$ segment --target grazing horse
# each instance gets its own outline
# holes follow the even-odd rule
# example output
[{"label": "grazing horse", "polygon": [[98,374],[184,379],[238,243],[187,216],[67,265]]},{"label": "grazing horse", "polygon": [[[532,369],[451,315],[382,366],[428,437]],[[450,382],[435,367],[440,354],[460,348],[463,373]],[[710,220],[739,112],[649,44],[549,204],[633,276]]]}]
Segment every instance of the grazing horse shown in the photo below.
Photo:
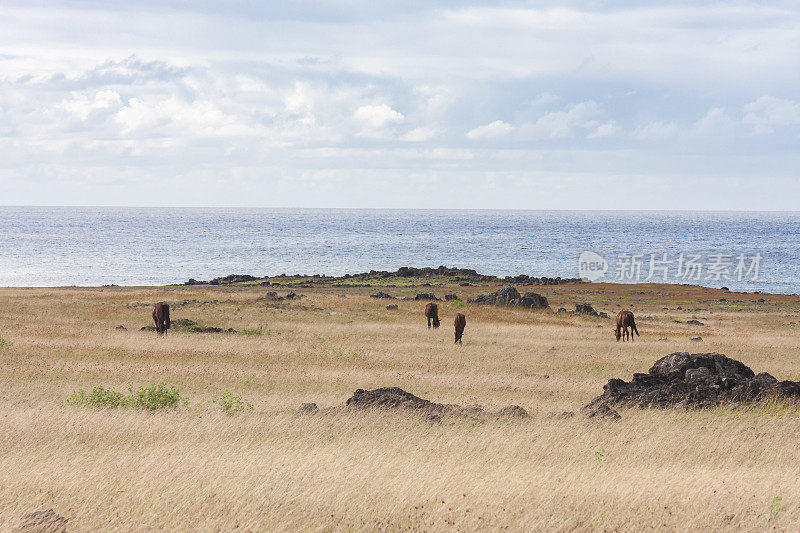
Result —
[{"label": "grazing horse", "polygon": [[454,319],[455,339],[455,343],[462,344],[462,338],[466,323],[465,314],[458,313]]},{"label": "grazing horse", "polygon": [[425,308],[424,314],[428,321],[428,328],[432,327],[437,328],[441,325],[438,317],[438,308],[437,304],[433,303],[428,303]]},{"label": "grazing horse", "polygon": [[636,326],[633,313],[624,309],[617,315],[615,331],[615,337],[618,342],[622,336],[623,341],[626,340],[626,336],[630,341],[634,341],[631,332],[627,329],[629,328],[639,336],[639,333]]},{"label": "grazing horse", "polygon": [[166,334],[171,325],[170,320],[169,304],[163,302],[159,302],[154,305],[152,316],[155,323],[156,331],[160,334]]}]

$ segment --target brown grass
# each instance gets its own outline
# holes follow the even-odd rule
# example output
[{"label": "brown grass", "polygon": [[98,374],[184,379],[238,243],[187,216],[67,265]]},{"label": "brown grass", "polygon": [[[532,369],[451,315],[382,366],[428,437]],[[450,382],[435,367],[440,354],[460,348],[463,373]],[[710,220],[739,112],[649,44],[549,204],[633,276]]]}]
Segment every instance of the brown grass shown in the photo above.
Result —
[{"label": "brown grass", "polygon": [[[23,514],[47,507],[70,519],[69,530],[361,530],[448,529],[665,530],[796,529],[800,524],[800,418],[796,406],[777,404],[753,410],[665,411],[622,410],[620,422],[550,418],[551,413],[577,410],[600,392],[607,379],[646,371],[655,359],[674,351],[718,351],[781,379],[800,380],[800,297],[738,294],[690,287],[654,285],[578,285],[538,288],[556,308],[586,301],[613,316],[622,307],[634,310],[641,336],[632,343],[615,343],[610,321],[494,307],[440,304],[441,330],[426,329],[422,302],[399,302],[400,311],[385,311],[386,300],[369,299],[370,288],[301,289],[306,299],[276,304],[260,299],[268,288],[200,288],[0,289],[0,362],[0,531],[17,526]],[[533,415],[522,421],[451,419],[435,424],[418,417],[387,413],[297,417],[292,412],[303,402],[315,401],[320,407],[342,405],[355,389],[397,385],[429,400],[495,409],[516,403]],[[149,413],[131,409],[99,410],[66,405],[72,391],[101,385],[121,391],[159,381],[177,386],[191,407]],[[138,329],[149,322],[150,307],[156,299],[171,302],[172,316],[228,328],[263,328],[264,335],[171,334],[165,338]],[[227,391],[242,395],[255,407],[236,416],[227,416],[210,401]],[[464,311],[468,322],[462,347],[453,346],[452,316]],[[472,295],[487,288],[435,288],[436,292]],[[700,328],[670,321],[695,317],[707,324]],[[430,289],[401,288],[387,291],[403,296]],[[693,345],[688,338],[700,334],[705,342]]]}]

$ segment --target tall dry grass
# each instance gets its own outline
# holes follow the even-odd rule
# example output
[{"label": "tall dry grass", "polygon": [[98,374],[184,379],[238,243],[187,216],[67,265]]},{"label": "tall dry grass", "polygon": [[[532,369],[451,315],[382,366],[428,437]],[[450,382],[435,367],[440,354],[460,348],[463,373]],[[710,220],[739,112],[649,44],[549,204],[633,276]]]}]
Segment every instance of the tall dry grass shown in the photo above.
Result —
[{"label": "tall dry grass", "polygon": [[[385,311],[386,301],[368,298],[369,289],[304,289],[307,299],[274,304],[262,299],[265,289],[198,288],[0,289],[0,364],[0,530],[15,527],[24,513],[47,507],[70,519],[70,530],[287,530],[388,529],[727,530],[796,529],[799,524],[800,415],[792,406],[733,411],[724,409],[699,412],[623,410],[621,422],[554,418],[551,414],[575,410],[600,393],[605,380],[647,370],[654,360],[672,351],[719,351],[779,378],[800,380],[800,298],[732,294],[688,287],[579,285],[541,288],[555,308],[586,301],[611,314],[632,304],[642,336],[631,343],[615,343],[609,321],[551,313],[441,303],[442,329],[427,330],[420,302],[400,302],[400,311]],[[322,407],[340,405],[357,389],[396,385],[430,400],[496,409],[513,403],[525,407],[533,416],[519,421],[446,419],[440,424],[403,414],[371,413],[331,416],[295,416],[293,409],[310,400]],[[121,390],[163,381],[178,388],[190,406],[153,412],[130,409],[99,410],[66,405],[72,391],[101,385]],[[164,338],[137,329],[148,323],[151,303],[163,299],[173,304],[172,316],[224,327],[262,328],[264,335],[171,334]],[[228,417],[211,401],[226,391],[241,395],[255,407]],[[451,321],[455,312],[465,312],[468,322],[462,347],[453,346]],[[707,323],[703,328],[674,323],[694,316]],[[486,289],[453,287],[464,296]],[[705,339],[699,346],[688,341],[697,333]],[[388,290],[401,295],[414,289]]]}]

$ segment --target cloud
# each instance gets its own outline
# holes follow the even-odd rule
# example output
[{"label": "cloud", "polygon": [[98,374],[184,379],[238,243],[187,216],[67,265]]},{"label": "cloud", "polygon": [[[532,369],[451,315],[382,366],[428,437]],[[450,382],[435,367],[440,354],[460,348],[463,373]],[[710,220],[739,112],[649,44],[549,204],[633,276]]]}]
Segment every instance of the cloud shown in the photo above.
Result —
[{"label": "cloud", "polygon": [[355,119],[362,124],[371,129],[378,129],[390,124],[394,124],[403,122],[405,117],[399,112],[384,104],[372,105],[362,106],[357,109],[355,113]]},{"label": "cloud", "polygon": [[506,135],[514,130],[514,126],[501,120],[495,120],[493,122],[474,128],[467,132],[466,137],[472,140],[481,140],[498,138]]},{"label": "cloud", "polygon": [[436,136],[437,132],[435,129],[427,127],[417,127],[408,132],[401,137],[401,140],[408,142],[422,142],[430,140]]},{"label": "cloud", "polygon": [[[576,130],[591,130],[599,127],[596,118],[600,115],[598,103],[590,100],[572,105],[565,111],[555,111],[544,114],[534,123],[525,127],[526,134],[531,135],[536,138],[566,138],[572,136]],[[602,131],[606,136],[614,132],[615,125],[606,123]]]},{"label": "cloud", "polygon": [[[552,182],[555,189],[571,183],[576,207],[582,195],[590,207],[596,199],[583,193],[591,180],[692,174],[699,181],[741,183],[797,175],[796,127],[800,121],[798,94],[800,11],[789,3],[766,5],[746,0],[733,5],[714,3],[585,5],[580,3],[412,3],[401,7],[371,2],[326,3],[313,10],[278,4],[185,2],[105,3],[101,9],[86,3],[12,0],[3,5],[0,27],[0,183],[6,203],[39,203],[49,184],[70,182],[76,201],[101,204],[116,200],[115,186],[125,187],[131,202],[150,203],[142,183],[184,184],[200,178],[209,194],[196,202],[273,203],[303,197],[302,178],[320,187],[336,183],[343,196],[315,196],[308,205],[349,203],[362,179],[382,184],[412,174],[432,191],[425,201],[451,189],[454,182],[478,186],[490,177],[499,192],[511,184],[530,183],[534,193]],[[665,194],[654,198],[663,208],[681,200]],[[731,206],[738,203],[737,186],[726,189]],[[264,190],[264,195],[235,196],[237,190]],[[269,48],[263,47],[263,35],[271,35]],[[422,205],[411,197],[403,205]]]},{"label": "cloud", "polygon": [[601,138],[606,137],[610,137],[616,134],[618,129],[615,120],[611,120],[597,126],[587,137],[588,139]]},{"label": "cloud", "polygon": [[776,126],[789,126],[800,125],[800,102],[796,102],[792,100],[778,98],[771,96],[761,96],[756,100],[748,104],[743,107],[745,114],[743,121],[747,124],[753,125],[753,131],[757,134],[768,134],[773,132]]}]

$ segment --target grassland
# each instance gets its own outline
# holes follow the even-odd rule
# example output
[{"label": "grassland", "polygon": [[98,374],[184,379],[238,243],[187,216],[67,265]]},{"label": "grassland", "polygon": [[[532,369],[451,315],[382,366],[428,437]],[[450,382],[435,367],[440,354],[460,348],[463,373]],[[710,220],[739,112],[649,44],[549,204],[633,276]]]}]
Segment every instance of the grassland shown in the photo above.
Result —
[{"label": "grassland", "polygon": [[[623,307],[635,311],[641,336],[632,343],[615,343],[610,320],[534,311],[441,302],[442,329],[428,330],[421,312],[425,302],[400,301],[397,312],[384,309],[389,301],[369,298],[375,288],[327,286],[299,289],[303,299],[277,302],[264,297],[267,290],[289,290],[270,286],[61,289],[0,289],[0,447],[0,531],[14,528],[24,513],[49,508],[70,519],[70,531],[229,530],[643,530],[796,530],[800,525],[800,415],[794,405],[738,410],[621,410],[621,421],[552,417],[553,412],[575,411],[600,393],[607,379],[646,371],[655,359],[675,351],[718,351],[781,379],[800,379],[800,297],[733,293],[687,286],[572,284],[529,288],[545,295],[554,309],[587,302],[612,316]],[[395,385],[430,400],[495,409],[515,403],[533,415],[524,421],[448,419],[439,424],[406,414],[369,412],[334,416],[297,416],[294,411],[304,401],[324,407],[342,405],[355,389]],[[124,394],[157,382],[176,388],[188,403],[162,409],[80,407],[67,402],[73,392],[101,386]],[[169,301],[173,316],[248,334],[171,333],[165,338],[145,330],[153,301]],[[463,311],[468,320],[463,346],[453,346],[452,316]],[[491,287],[435,286],[436,295],[454,292],[465,299]],[[400,297],[432,289],[404,285],[384,290]],[[242,409],[225,409],[226,401],[238,398]],[[705,326],[679,324],[695,317]],[[705,340],[701,345],[688,340],[697,334]]]}]

